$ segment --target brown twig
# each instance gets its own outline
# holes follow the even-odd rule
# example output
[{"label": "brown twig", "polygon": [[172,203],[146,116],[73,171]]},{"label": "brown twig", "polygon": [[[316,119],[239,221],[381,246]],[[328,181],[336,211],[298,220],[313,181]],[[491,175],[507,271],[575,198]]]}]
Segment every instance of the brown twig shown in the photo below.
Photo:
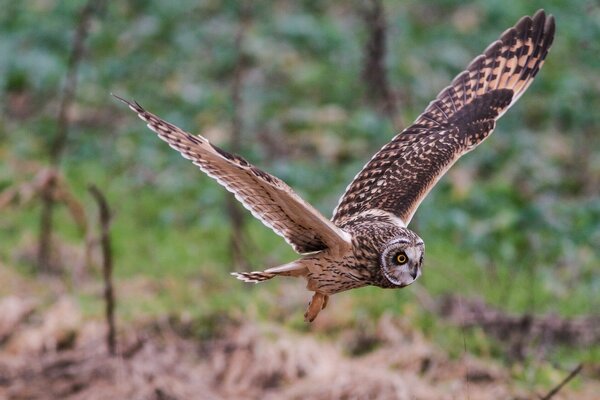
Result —
[{"label": "brown twig", "polygon": [[[69,212],[73,220],[84,235],[87,231],[87,222],[84,207],[74,194],[64,178],[56,169],[39,167],[40,168],[34,176],[22,183],[16,183],[10,186],[0,193],[0,210],[4,209],[13,204],[19,206],[23,206],[28,204],[38,197],[46,195],[50,195],[55,203],[61,203],[67,206]],[[47,187],[52,186],[52,191]]]},{"label": "brown twig", "polygon": [[[240,148],[243,121],[242,120],[243,100],[241,95],[244,75],[246,68],[246,64],[243,49],[243,43],[247,28],[250,22],[250,10],[246,3],[242,2],[240,5],[239,26],[235,38],[234,44],[237,56],[231,89],[231,96],[233,108],[232,125],[230,141],[230,148],[233,153],[238,153]],[[230,194],[227,198],[227,209],[231,227],[230,244],[230,251],[232,255],[232,262],[234,267],[239,268],[243,268],[248,267],[244,252],[246,242],[244,234],[244,215],[239,203],[235,200],[234,196]]]},{"label": "brown twig", "polygon": [[581,362],[576,368],[571,371],[567,377],[551,390],[544,396],[539,398],[541,399],[539,400],[549,400],[553,398],[561,389],[580,373],[583,368],[583,364]]},{"label": "brown twig", "polygon": [[65,83],[59,108],[57,133],[53,140],[50,150],[50,160],[53,165],[57,165],[64,151],[70,127],[70,121],[69,116],[72,104],[73,103],[77,85],[77,72],[84,54],[84,44],[89,32],[90,23],[96,9],[98,1],[94,0],[89,0],[82,9],[79,16],[76,31],[74,35],[70,54],[67,66],[67,70]]},{"label": "brown twig", "polygon": [[37,259],[37,263],[40,270],[44,272],[50,272],[52,268],[51,257],[50,257],[53,226],[53,214],[55,202],[52,195],[53,187],[50,187],[41,194],[42,204],[42,209],[40,219],[39,239]]},{"label": "brown twig", "polygon": [[96,186],[92,185],[88,189],[91,194],[97,202],[99,210],[99,219],[101,230],[100,242],[102,251],[104,287],[104,295],[106,306],[106,318],[108,327],[106,340],[109,352],[112,356],[116,354],[116,334],[114,314],[115,301],[112,280],[113,263],[110,230],[111,213],[106,198]]},{"label": "brown twig", "polygon": [[[76,30],[74,35],[67,67],[66,77],[58,112],[56,133],[50,145],[49,156],[52,167],[57,168],[64,152],[70,128],[70,114],[75,95],[77,84],[77,72],[84,54],[84,44],[88,34],[92,16],[103,4],[103,0],[88,0],[80,13]],[[42,271],[50,272],[50,256],[53,227],[53,217],[55,202],[51,193],[55,190],[52,182],[48,187],[48,193],[42,194],[42,209],[40,219],[39,241],[37,258],[38,266]]]}]

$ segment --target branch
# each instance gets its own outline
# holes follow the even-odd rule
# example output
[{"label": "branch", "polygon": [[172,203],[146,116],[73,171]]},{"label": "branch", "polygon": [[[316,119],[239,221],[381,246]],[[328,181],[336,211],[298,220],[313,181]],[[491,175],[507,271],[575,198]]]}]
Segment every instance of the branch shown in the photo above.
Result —
[{"label": "branch", "polygon": [[540,400],[549,400],[553,398],[565,385],[571,381],[574,377],[580,373],[583,368],[583,364],[581,362],[575,369],[571,371],[569,375],[555,387],[543,397],[540,397]]},{"label": "branch", "polygon": [[105,197],[96,186],[92,185],[87,189],[97,202],[99,210],[99,218],[101,230],[101,235],[100,239],[103,258],[104,295],[106,306],[106,317],[108,328],[106,340],[109,353],[114,356],[116,353],[116,341],[114,312],[115,302],[112,281],[113,260],[110,233],[110,227],[111,213]]},{"label": "branch", "polygon": [[[84,54],[84,44],[89,32],[89,26],[94,12],[102,8],[104,4],[104,0],[88,0],[80,14],[76,31],[74,35],[67,67],[66,78],[59,107],[56,134],[51,143],[49,151],[50,163],[55,167],[59,165],[65,148],[70,127],[69,115],[74,98],[77,84],[77,71]],[[51,183],[47,188],[49,193],[42,193],[42,208],[40,218],[37,261],[39,269],[48,272],[52,269],[50,259],[52,235],[54,228],[53,217],[55,202],[51,195],[55,188]]]},{"label": "branch", "polygon": [[85,236],[87,233],[87,220],[84,207],[75,196],[62,175],[58,173],[55,185],[55,191],[53,195],[54,200],[67,206],[73,220],[78,226],[81,233]]},{"label": "branch", "polygon": [[85,52],[84,44],[89,32],[89,28],[92,17],[97,9],[102,6],[102,0],[89,0],[81,10],[76,31],[74,35],[67,67],[66,80],[63,88],[61,101],[59,107],[57,131],[50,148],[50,160],[53,165],[59,164],[61,158],[65,147],[70,127],[69,117],[71,108],[75,95],[77,84],[77,71]]}]

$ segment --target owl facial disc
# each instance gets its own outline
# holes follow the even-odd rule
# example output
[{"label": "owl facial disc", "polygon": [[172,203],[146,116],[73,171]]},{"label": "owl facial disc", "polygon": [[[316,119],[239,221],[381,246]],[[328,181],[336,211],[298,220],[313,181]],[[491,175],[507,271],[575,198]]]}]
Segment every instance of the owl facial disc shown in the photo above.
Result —
[{"label": "owl facial disc", "polygon": [[421,265],[423,261],[424,249],[423,241],[413,241],[406,238],[397,238],[388,243],[381,254],[381,259],[380,261],[383,274],[389,282],[396,286],[402,287],[412,284],[421,274]]}]

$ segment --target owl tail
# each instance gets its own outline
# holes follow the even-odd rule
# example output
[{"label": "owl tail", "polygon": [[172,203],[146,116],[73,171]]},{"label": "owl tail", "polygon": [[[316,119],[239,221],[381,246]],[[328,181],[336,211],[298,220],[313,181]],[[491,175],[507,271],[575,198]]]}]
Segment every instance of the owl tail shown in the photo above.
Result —
[{"label": "owl tail", "polygon": [[268,269],[264,271],[244,272],[235,272],[230,274],[238,279],[250,283],[259,283],[270,279],[278,275],[283,276],[300,276],[306,274],[306,267],[301,263],[301,259],[293,262],[276,267]]},{"label": "owl tail", "polygon": [[258,271],[252,272],[234,272],[230,274],[242,281],[250,283],[257,283],[265,281],[271,279],[277,275],[273,273],[269,273]]}]

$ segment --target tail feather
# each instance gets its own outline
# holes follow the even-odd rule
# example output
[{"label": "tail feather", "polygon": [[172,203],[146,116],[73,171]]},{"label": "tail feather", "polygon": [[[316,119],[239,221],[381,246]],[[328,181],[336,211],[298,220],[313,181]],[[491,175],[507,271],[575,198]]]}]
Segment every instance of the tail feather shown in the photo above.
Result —
[{"label": "tail feather", "polygon": [[230,274],[242,281],[250,283],[257,283],[265,281],[270,279],[278,275],[274,273],[270,273],[259,271],[255,271],[251,272],[234,272]]},{"label": "tail feather", "polygon": [[271,268],[266,269],[264,272],[267,273],[274,273],[282,275],[289,275],[294,276],[299,274],[304,271],[306,267],[301,260],[297,260],[286,264]]},{"label": "tail feather", "polygon": [[242,272],[235,272],[230,274],[240,280],[251,283],[259,283],[270,279],[278,275],[281,276],[290,276],[297,277],[306,275],[307,271],[306,265],[300,259],[286,264],[275,267],[269,268],[264,271]]}]

